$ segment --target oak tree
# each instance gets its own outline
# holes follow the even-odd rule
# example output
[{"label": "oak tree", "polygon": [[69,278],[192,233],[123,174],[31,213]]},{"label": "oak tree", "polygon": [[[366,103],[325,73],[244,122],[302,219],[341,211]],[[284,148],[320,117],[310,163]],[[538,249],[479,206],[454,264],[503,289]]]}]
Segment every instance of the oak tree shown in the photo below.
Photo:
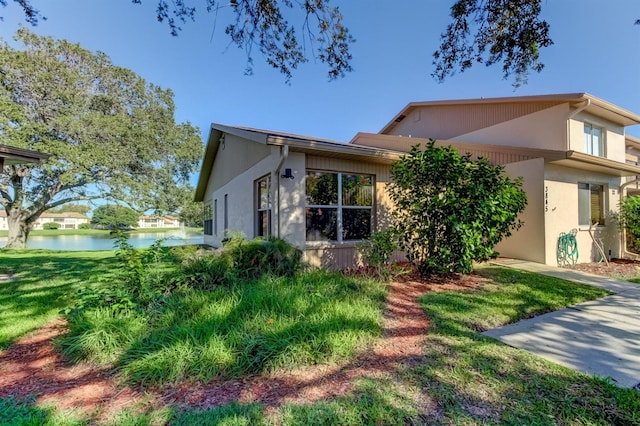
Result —
[{"label": "oak tree", "polygon": [[36,165],[7,165],[0,177],[0,203],[6,210],[9,229],[7,248],[24,248],[33,223],[45,211],[72,202],[102,198],[120,200],[141,211],[167,204],[172,188],[188,184],[189,175],[195,171],[203,150],[198,129],[188,123],[175,123],[173,92],[149,83],[130,70],[114,65],[106,54],[91,52],[67,41],[37,36],[25,29],[17,31],[16,39],[24,48],[18,51],[5,43],[0,44],[0,142],[6,144],[51,154],[50,158]]},{"label": "oak tree", "polygon": [[125,206],[114,204],[100,205],[95,209],[92,216],[91,223],[107,229],[117,229],[135,227],[138,225],[138,219],[140,215],[138,212]]}]

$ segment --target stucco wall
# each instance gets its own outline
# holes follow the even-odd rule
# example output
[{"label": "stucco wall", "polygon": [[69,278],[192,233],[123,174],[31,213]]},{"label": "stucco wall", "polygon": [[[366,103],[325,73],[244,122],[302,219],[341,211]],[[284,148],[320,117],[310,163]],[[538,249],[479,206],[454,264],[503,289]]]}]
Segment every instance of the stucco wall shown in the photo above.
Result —
[{"label": "stucco wall", "polygon": [[[227,208],[228,230],[241,232],[248,238],[253,238],[255,233],[255,204],[254,183],[256,179],[272,173],[280,159],[279,147],[266,147],[256,143],[235,138],[232,145],[228,139],[226,143],[226,148],[220,147],[213,168],[204,197],[204,202],[209,203],[213,206],[217,205],[217,209],[214,213],[214,231],[212,236],[205,235],[204,242],[215,247],[219,247],[225,235],[224,221],[225,193],[227,197]],[[257,154],[243,157],[243,153],[249,152],[254,145],[262,158],[262,159],[254,163]],[[225,181],[220,177],[228,175],[230,170],[236,171],[236,176]],[[264,148],[268,149],[267,154]]]},{"label": "stucco wall", "polygon": [[624,127],[584,112],[580,112],[574,118],[569,121],[570,129],[570,145],[569,149],[579,152],[585,152],[584,145],[585,145],[584,128],[585,121],[586,122],[605,129],[606,158],[625,163],[626,158],[625,151],[626,147],[625,138]]},{"label": "stucco wall", "polygon": [[208,183],[207,192],[216,191],[236,177],[262,160],[271,154],[274,148],[228,134],[225,134],[224,142],[220,144]]},{"label": "stucco wall", "polygon": [[545,214],[546,232],[547,240],[545,245],[546,256],[545,263],[552,265],[557,265],[557,243],[561,232],[567,233],[576,228],[580,263],[589,262],[600,258],[586,227],[579,227],[578,196],[577,182],[581,182],[605,185],[605,212],[607,212],[604,227],[594,227],[595,232],[604,244],[605,254],[614,257],[620,257],[620,235],[616,225],[611,218],[611,213],[618,210],[620,178],[556,165],[547,164],[545,168],[545,175],[544,190],[547,197],[548,208]]},{"label": "stucco wall", "polygon": [[496,250],[503,256],[543,263],[545,262],[544,193],[543,183],[544,179],[544,159],[535,159],[505,165],[505,172],[512,178],[523,177],[523,188],[527,196],[527,206],[519,217],[525,224],[511,236],[496,246]]},{"label": "stucco wall", "polygon": [[[284,173],[284,168],[291,168],[294,179],[286,179],[280,178],[280,206],[279,225],[277,212],[275,210],[273,216],[275,222],[273,226],[274,234],[283,238],[300,249],[304,249],[306,230],[304,205],[305,203],[305,154],[302,153],[290,152],[288,157],[282,168],[281,173]],[[280,235],[277,230],[278,224],[280,227]],[[273,185],[277,181],[277,177],[275,177]],[[273,205],[278,205],[275,201]]]}]

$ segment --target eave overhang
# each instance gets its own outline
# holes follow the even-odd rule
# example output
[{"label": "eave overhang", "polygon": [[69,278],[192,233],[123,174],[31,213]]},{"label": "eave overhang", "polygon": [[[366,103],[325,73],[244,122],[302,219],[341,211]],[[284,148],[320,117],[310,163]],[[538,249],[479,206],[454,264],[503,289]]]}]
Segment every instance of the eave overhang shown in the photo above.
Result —
[{"label": "eave overhang", "polygon": [[208,182],[222,138],[226,134],[234,135],[257,143],[274,146],[289,146],[290,151],[341,159],[365,161],[383,164],[390,164],[399,159],[403,153],[397,151],[354,145],[323,139],[272,131],[223,125],[214,123],[211,127],[194,197],[195,201],[204,201],[206,189]]},{"label": "eave overhang", "polygon": [[50,155],[26,149],[0,144],[0,157],[5,165],[28,163],[37,163],[50,157]]},{"label": "eave overhang", "polygon": [[640,175],[640,167],[608,159],[574,151],[566,151],[564,158],[547,161],[550,163],[609,175],[622,177]]},{"label": "eave overhang", "polygon": [[389,122],[380,130],[379,134],[384,134],[390,132],[396,124],[401,121],[416,108],[425,107],[438,106],[491,104],[506,103],[519,103],[528,102],[533,103],[546,102],[550,102],[558,104],[565,103],[569,103],[572,109],[579,108],[584,102],[588,100],[589,104],[584,111],[606,119],[612,122],[625,126],[640,124],[640,115],[634,113],[604,100],[596,97],[587,93],[566,93],[559,94],[488,98],[472,99],[444,100],[417,102],[412,102],[408,104]]}]

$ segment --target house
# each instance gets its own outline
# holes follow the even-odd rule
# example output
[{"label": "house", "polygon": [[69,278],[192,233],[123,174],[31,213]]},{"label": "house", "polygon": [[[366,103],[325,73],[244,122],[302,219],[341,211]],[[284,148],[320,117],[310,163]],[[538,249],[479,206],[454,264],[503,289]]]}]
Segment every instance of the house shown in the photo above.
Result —
[{"label": "house", "polygon": [[[52,222],[59,224],[59,229],[79,229],[79,226],[84,223],[90,223],[90,219],[86,216],[82,214],[74,212],[56,213],[48,213],[44,212],[34,223],[32,229],[44,229],[43,224]],[[4,210],[0,210],[0,230],[8,230],[8,225],[6,211]]]},{"label": "house", "polygon": [[56,223],[59,225],[59,229],[79,229],[80,224],[90,223],[90,219],[85,215],[76,212],[48,213],[45,212],[35,221],[33,229],[43,229],[45,223]]},{"label": "house", "polygon": [[181,224],[179,218],[180,217],[169,215],[141,215],[138,220],[138,228],[180,228]]},{"label": "house", "polygon": [[626,182],[640,174],[638,163],[640,140],[625,134],[626,127],[640,124],[640,116],[587,93],[573,93],[536,96],[419,102],[407,104],[378,134],[358,133],[348,144],[285,133],[212,124],[195,198],[205,203],[205,243],[218,247],[228,230],[240,231],[249,237],[272,235],[284,238],[304,250],[306,260],[311,264],[338,267],[352,266],[357,260],[355,243],[386,226],[392,205],[385,190],[390,178],[390,164],[417,143],[426,144],[430,138],[437,139],[437,145],[451,146],[474,157],[485,157],[493,164],[503,165],[509,175],[523,178],[529,204],[521,216],[525,225],[497,247],[502,255],[553,265],[558,264],[557,252],[559,235],[575,230],[580,262],[599,260],[593,237],[602,245],[607,256],[620,257],[625,254],[619,231],[611,218],[622,196],[640,188]]}]

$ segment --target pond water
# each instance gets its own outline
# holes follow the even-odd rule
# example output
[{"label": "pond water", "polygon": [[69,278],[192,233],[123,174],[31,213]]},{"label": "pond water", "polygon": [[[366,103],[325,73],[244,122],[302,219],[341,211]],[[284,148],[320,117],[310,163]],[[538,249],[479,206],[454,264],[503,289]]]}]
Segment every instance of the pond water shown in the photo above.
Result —
[{"label": "pond water", "polygon": [[[84,251],[107,250],[114,249],[114,240],[108,235],[68,235],[46,236],[29,236],[27,243],[27,248],[32,249],[43,249],[69,251]],[[146,248],[159,239],[165,239],[162,245],[169,246],[199,244],[203,244],[203,234],[199,233],[186,233],[183,231],[177,230],[173,231],[152,233],[135,233],[129,234],[129,243],[135,248]],[[3,236],[0,240],[0,248],[6,244],[7,238]]]}]

